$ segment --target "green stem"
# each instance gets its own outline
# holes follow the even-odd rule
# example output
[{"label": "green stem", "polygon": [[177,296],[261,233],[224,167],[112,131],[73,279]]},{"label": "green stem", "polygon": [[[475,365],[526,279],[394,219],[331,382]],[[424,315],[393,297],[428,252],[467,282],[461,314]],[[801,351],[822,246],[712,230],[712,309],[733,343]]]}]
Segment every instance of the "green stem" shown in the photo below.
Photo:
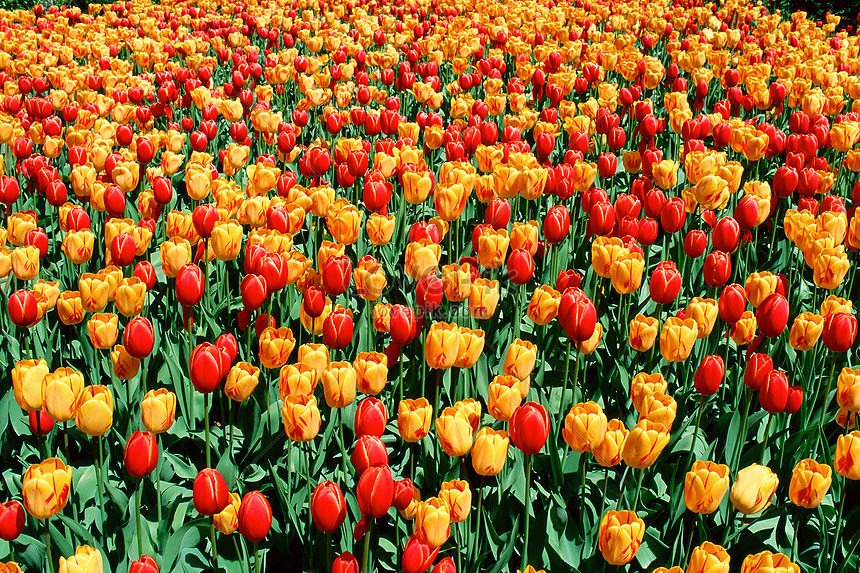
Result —
[{"label": "green stem", "polygon": [[204,414],[205,436],[205,462],[207,468],[211,468],[210,441],[209,414],[209,393],[204,393]]},{"label": "green stem", "polygon": [[[469,553],[470,561],[479,559],[480,547],[481,517],[483,501],[483,497],[484,476],[481,476],[480,482],[476,492],[478,497],[477,511],[475,515],[476,522],[475,527],[475,541]],[[471,557],[473,553],[475,557]]]},{"label": "green stem", "polygon": [[212,550],[212,561],[213,571],[217,571],[218,565],[218,556],[215,533],[214,521],[214,517],[210,517],[210,539]]},{"label": "green stem", "polygon": [[45,520],[45,532],[46,554],[47,561],[48,565],[47,570],[52,573],[56,573],[56,568],[53,561],[51,547],[49,531],[49,525],[50,517]]},{"label": "green stem", "polygon": [[531,506],[530,501],[531,479],[531,474],[533,455],[526,455],[526,485],[525,508],[525,518],[524,541],[523,550],[521,558],[521,565],[520,569],[524,571],[526,567],[528,559],[528,553],[530,526],[530,514]]},{"label": "green stem", "polygon": [[624,489],[626,482],[627,477],[631,466],[627,466],[625,469],[623,474],[619,491],[619,497],[616,506],[616,511],[620,510],[621,505],[623,498]]},{"label": "green stem", "polygon": [[256,573],[260,573],[260,567],[259,552],[258,543],[254,541],[254,557],[255,571]]},{"label": "green stem", "polygon": [[363,559],[362,573],[372,573],[370,567],[371,560],[370,559],[370,536],[372,529],[372,518],[368,522],[367,530],[366,530],[364,538]]},{"label": "green stem", "polygon": [[694,432],[691,440],[686,467],[689,468],[693,458],[693,452],[695,443],[699,432],[702,414],[703,413],[705,396],[703,393],[700,397]]},{"label": "green stem", "polygon": [[136,527],[138,551],[138,558],[143,558],[143,547],[141,523],[141,496],[140,492],[141,481],[139,478],[137,481],[135,493],[136,503]]},{"label": "green stem", "polygon": [[765,460],[765,452],[766,454],[770,433],[771,423],[774,417],[774,414],[770,413],[768,415],[768,420],[766,424],[764,439],[763,441],[760,462],[760,464],[764,464]]},{"label": "green stem", "polygon": [[[829,396],[832,385],[834,375],[835,367],[835,355],[832,361],[830,370],[828,378],[828,382],[826,391],[824,395],[824,400],[819,421],[819,425],[823,431],[825,415],[829,405]],[[817,446],[816,448],[816,454],[817,452]]]},{"label": "green stem", "polygon": [[333,557],[332,532],[330,531],[326,533],[326,544],[327,566],[327,571],[331,571],[332,567]]},{"label": "green stem", "polygon": [[98,449],[99,453],[97,473],[97,481],[99,493],[99,500],[101,519],[101,529],[102,535],[106,533],[105,527],[106,519],[106,514],[104,506],[104,482],[103,469],[104,465],[103,446],[103,436],[98,436]]},{"label": "green stem", "polygon": [[344,446],[343,423],[344,412],[342,408],[338,410],[339,417],[338,438],[338,444],[340,449],[342,461],[342,473],[343,471],[342,479],[345,485],[346,481],[346,477],[349,473],[347,463],[347,453]]},{"label": "green stem", "polygon": [[833,551],[828,571],[832,571],[833,563],[835,562],[839,546],[839,538],[841,531],[844,510],[847,494],[847,479],[846,482],[843,486],[843,490],[839,509],[837,517],[836,532],[834,539],[834,544]]}]

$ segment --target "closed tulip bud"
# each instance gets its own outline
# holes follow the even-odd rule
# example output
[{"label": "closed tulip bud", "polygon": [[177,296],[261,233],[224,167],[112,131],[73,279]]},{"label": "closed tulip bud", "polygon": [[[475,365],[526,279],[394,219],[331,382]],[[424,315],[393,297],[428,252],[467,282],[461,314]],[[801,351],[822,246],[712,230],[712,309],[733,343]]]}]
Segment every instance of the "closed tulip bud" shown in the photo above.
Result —
[{"label": "closed tulip bud", "polygon": [[37,464],[31,465],[24,474],[21,485],[21,491],[24,507],[28,514],[38,519],[46,519],[62,511],[68,502],[72,480],[72,468],[67,466],[60,460],[56,458],[50,458]]},{"label": "closed tulip bud", "polygon": [[507,432],[494,430],[488,427],[478,430],[472,450],[472,465],[477,474],[484,476],[494,476],[500,473],[506,461],[510,440]]},{"label": "closed tulip bud", "polygon": [[287,436],[293,441],[306,442],[313,440],[318,435],[321,424],[321,419],[316,399],[312,396],[300,395],[286,396],[281,412]]},{"label": "closed tulip bud", "polygon": [[633,511],[614,511],[610,510],[603,517],[600,524],[598,543],[599,548],[604,559],[611,565],[624,565],[630,562],[635,556],[644,538],[645,524]]},{"label": "closed tulip bud", "polygon": [[804,459],[797,463],[792,472],[792,476],[789,488],[789,497],[794,504],[809,509],[818,507],[831,486],[832,480],[832,469],[829,465],[817,462],[812,459]]},{"label": "closed tulip bud", "polygon": [[567,209],[564,205],[557,205],[550,208],[547,213],[543,223],[543,233],[548,243],[553,244],[559,243],[566,238],[569,233],[570,227],[570,215]]},{"label": "closed tulip bud", "polygon": [[381,439],[377,436],[365,435],[357,438],[353,452],[350,458],[351,462],[359,476],[371,467],[388,465],[388,453],[386,448]]},{"label": "closed tulip bud", "polygon": [[384,516],[393,503],[394,495],[394,482],[390,468],[386,466],[376,466],[367,469],[361,476],[356,487],[356,495],[361,514],[370,518],[378,518]]},{"label": "closed tulip bud", "polygon": [[537,454],[543,447],[546,442],[549,433],[550,425],[549,415],[544,407],[534,402],[529,402],[517,408],[511,418],[509,426],[511,440],[514,445],[526,454]]},{"label": "closed tulip bud", "polygon": [[268,534],[270,530],[272,522],[272,511],[269,503],[266,497],[260,491],[253,491],[246,494],[241,501],[238,517],[240,534],[248,541],[256,543],[264,539]]},{"label": "closed tulip bud", "polygon": [[773,496],[779,483],[779,479],[768,467],[754,464],[739,471],[730,492],[730,498],[733,505],[736,510],[746,515],[758,513],[770,505]]},{"label": "closed tulip bud", "polygon": [[478,278],[477,280],[473,280],[470,286],[469,305],[469,312],[472,317],[480,320],[487,319],[494,315],[500,298],[500,289],[499,281],[482,278]]},{"label": "closed tulip bud", "polygon": [[729,573],[729,567],[730,557],[727,552],[722,546],[710,542],[706,542],[692,550],[689,561],[687,572],[718,573]]},{"label": "closed tulip bud", "polygon": [[654,272],[651,277],[649,284],[650,295],[652,299],[659,304],[668,304],[674,301],[677,297],[680,291],[682,284],[682,276],[672,261],[665,261],[658,264]]},{"label": "closed tulip bud", "polygon": [[773,293],[764,299],[756,311],[756,319],[757,325],[763,336],[771,338],[775,338],[781,334],[787,325],[789,310],[789,306],[787,301],[783,295],[779,293]]},{"label": "closed tulip bud", "polygon": [[803,312],[796,317],[789,332],[789,344],[796,350],[803,351],[807,351],[812,349],[818,341],[823,331],[824,320],[820,315],[809,312]]},{"label": "closed tulip bud", "polygon": [[860,370],[844,367],[840,372],[837,381],[837,388],[836,395],[838,405],[852,412],[856,412],[860,411]]},{"label": "closed tulip bud", "polygon": [[485,229],[478,238],[478,259],[482,267],[490,270],[498,268],[503,264],[506,257],[510,241],[506,229],[493,230],[495,229]]},{"label": "closed tulip bud", "polygon": [[222,475],[215,469],[207,468],[200,471],[196,476],[193,485],[193,503],[196,510],[201,514],[205,516],[212,516],[224,510],[230,502],[230,498],[226,483]]},{"label": "closed tulip bud", "polygon": [[315,526],[322,531],[328,533],[338,529],[343,523],[346,517],[346,503],[342,492],[338,485],[331,481],[325,481],[318,484],[313,493],[310,504],[311,515]]},{"label": "closed tulip bud", "polygon": [[503,373],[506,375],[512,375],[522,381],[529,377],[535,365],[537,354],[537,346],[533,343],[529,341],[524,341],[517,338],[512,342],[508,348],[503,365]]},{"label": "closed tulip bud", "polygon": [[485,334],[483,330],[473,330],[463,327],[460,328],[460,343],[457,356],[454,366],[458,368],[472,368],[478,361],[484,348],[485,339],[484,338]]},{"label": "closed tulip bud", "polygon": [[613,261],[610,271],[610,276],[613,288],[620,294],[629,294],[636,291],[641,285],[642,277],[644,270],[644,258],[642,254],[638,252],[630,252],[621,255]]},{"label": "closed tulip bud", "polygon": [[762,407],[772,414],[781,412],[785,409],[787,402],[789,384],[785,373],[777,370],[773,370],[768,375],[760,389],[759,396],[759,400]]},{"label": "closed tulip bud", "polygon": [[80,277],[79,284],[79,290],[84,310],[88,312],[97,312],[102,310],[108,302],[110,291],[110,286],[106,279],[102,276],[89,273],[85,273]]},{"label": "closed tulip bud", "polygon": [[393,500],[393,505],[397,510],[402,512],[408,508],[415,498],[415,493],[416,489],[413,483],[410,479],[402,479],[395,482],[395,492]]},{"label": "closed tulip bud", "polygon": [[829,315],[825,319],[822,334],[822,339],[826,347],[834,352],[845,352],[852,347],[855,341],[857,332],[857,319],[852,314],[846,313],[834,313]]},{"label": "closed tulip bud", "polygon": [[79,397],[75,414],[75,422],[77,427],[86,434],[92,437],[104,435],[112,427],[114,404],[112,393],[107,386],[95,385],[85,387]]},{"label": "closed tulip bud", "polygon": [[141,414],[144,427],[153,434],[159,434],[169,430],[175,420],[176,398],[175,394],[163,388],[156,389],[148,391],[141,403]]},{"label": "closed tulip bud", "polygon": [[455,323],[449,323],[439,322],[431,325],[426,337],[425,344],[425,359],[427,364],[430,368],[441,369],[447,369],[452,367],[457,360],[462,338],[459,328]]},{"label": "closed tulip bud", "polygon": [[860,480],[860,431],[855,430],[848,434],[842,435],[838,437],[834,456],[834,462],[833,467],[840,476],[853,480]]},{"label": "closed tulip bud", "polygon": [[788,556],[781,553],[773,553],[769,551],[764,551],[757,554],[747,556],[742,563],[741,573],[765,573],[776,572],[796,573],[800,573],[801,570],[799,566],[791,561]]},{"label": "closed tulip bud", "polygon": [[136,358],[141,359],[149,356],[153,348],[154,342],[154,332],[151,322],[146,317],[137,317],[128,322],[124,330],[123,341],[123,345],[129,354]]},{"label": "closed tulip bud", "polygon": [[60,557],[59,564],[58,573],[101,573],[103,570],[103,561],[101,553],[97,549],[84,545],[76,548],[74,556],[68,558]]},{"label": "closed tulip bud", "polygon": [[620,463],[622,456],[622,451],[628,432],[623,423],[617,419],[608,420],[607,429],[603,438],[600,442],[592,451],[595,458],[601,466],[607,467],[611,467]]},{"label": "closed tulip bud", "polygon": [[79,324],[83,319],[85,315],[82,299],[78,291],[65,291],[60,296],[57,302],[57,313],[60,320],[64,324],[68,326]]},{"label": "closed tulip bud", "polygon": [[514,376],[496,376],[490,384],[488,391],[488,412],[497,420],[506,422],[510,420],[515,410],[520,406],[522,399],[520,392],[520,380]]},{"label": "closed tulip bud", "polygon": [[729,483],[729,466],[708,461],[694,461],[690,471],[686,474],[684,484],[684,497],[687,508],[694,513],[705,514],[712,514],[717,510],[728,489]]},{"label": "closed tulip bud", "polygon": [[663,425],[646,419],[639,422],[627,435],[622,452],[622,458],[628,466],[639,469],[643,469],[651,466],[667,444],[669,439],[669,434]]},{"label": "closed tulip bud", "polygon": [[694,375],[694,385],[697,391],[706,396],[715,394],[723,380],[725,373],[725,366],[722,357],[715,355],[708,355],[703,358]]},{"label": "closed tulip bud", "polygon": [[685,318],[691,318],[695,321],[697,330],[697,338],[704,338],[710,335],[715,325],[718,314],[718,307],[715,300],[706,298],[694,297],[688,304],[685,313]]},{"label": "closed tulip bud", "polygon": [[85,382],[82,373],[67,367],[61,367],[48,374],[44,377],[42,384],[42,403],[45,411],[55,422],[66,422],[74,417],[79,397],[83,390]]},{"label": "closed tulip bud", "polygon": [[631,347],[635,350],[641,352],[646,352],[652,348],[657,338],[659,323],[657,318],[645,316],[641,314],[637,314],[630,322],[628,332],[628,340]]},{"label": "closed tulip bud", "polygon": [[22,533],[25,525],[26,515],[25,511],[19,502],[12,500],[3,503],[0,507],[0,539],[7,541],[13,541]]},{"label": "closed tulip bud", "polygon": [[359,573],[359,563],[357,558],[349,552],[344,552],[334,559],[332,567],[331,573]]},{"label": "closed tulip bud", "polygon": [[357,354],[356,358],[353,364],[356,374],[356,385],[359,391],[365,394],[374,396],[379,394],[385,387],[388,373],[387,358],[384,353],[376,352],[363,352]]},{"label": "closed tulip bud", "polygon": [[111,348],[116,342],[118,335],[118,319],[117,315],[110,313],[99,313],[92,316],[87,323],[87,328],[92,345],[96,348],[102,350]]},{"label": "closed tulip bud", "polygon": [[565,418],[562,433],[563,439],[574,451],[582,453],[591,451],[603,441],[607,427],[607,419],[601,407],[594,402],[590,401],[573,406]]},{"label": "closed tulip bud", "polygon": [[225,361],[220,350],[213,344],[205,342],[196,346],[192,352],[190,359],[190,377],[193,385],[196,390],[203,393],[211,393],[218,387],[226,374]]},{"label": "closed tulip bud", "polygon": [[326,346],[332,349],[341,349],[345,348],[351,343],[354,330],[353,318],[351,312],[344,309],[338,308],[327,315],[323,324],[323,338]]},{"label": "closed tulip bud", "polygon": [[436,432],[443,450],[448,456],[457,457],[467,455],[473,443],[473,428],[465,411],[454,408],[445,408],[435,422]]},{"label": "closed tulip bud", "polygon": [[534,292],[527,309],[527,316],[536,324],[541,325],[545,325],[552,321],[557,315],[561,297],[561,293],[547,285],[540,285]]},{"label": "closed tulip bud", "polygon": [[354,421],[354,425],[356,437],[360,437],[365,435],[376,436],[382,436],[388,421],[388,414],[384,403],[374,398],[370,397],[360,401],[356,410]]},{"label": "closed tulip bud", "polygon": [[682,319],[675,317],[669,317],[664,324],[660,336],[660,349],[662,357],[669,362],[682,362],[688,358],[696,341],[698,332],[697,323],[691,318]]},{"label": "closed tulip bud", "polygon": [[175,286],[177,299],[182,306],[191,307],[199,303],[203,296],[205,288],[205,281],[202,270],[196,264],[188,263],[181,267],[176,275],[175,282]]},{"label": "closed tulip bud", "polygon": [[246,362],[240,362],[231,368],[227,375],[224,390],[225,394],[231,399],[237,402],[243,402],[251,395],[259,382],[260,369]]},{"label": "closed tulip bud", "polygon": [[415,514],[415,535],[432,547],[439,547],[445,543],[450,535],[450,527],[451,519],[448,506],[441,498],[431,498],[418,504]]},{"label": "closed tulip bud", "polygon": [[215,528],[224,535],[232,535],[238,528],[238,515],[241,503],[238,493],[231,493],[229,495],[229,501],[225,508],[212,516]]},{"label": "closed tulip bud", "polygon": [[432,408],[426,398],[421,398],[415,399],[405,399],[401,401],[398,406],[398,416],[397,420],[398,430],[403,440],[412,443],[416,442],[424,438],[429,432],[430,426],[432,419]]},{"label": "closed tulip bud", "polygon": [[561,296],[558,313],[559,321],[570,339],[577,342],[587,340],[593,335],[596,323],[596,310],[591,300],[578,288],[569,288]]},{"label": "closed tulip bud", "polygon": [[725,284],[728,280],[731,274],[731,262],[728,256],[722,251],[713,251],[706,257],[703,268],[703,276],[706,284],[713,287],[719,287]]},{"label": "closed tulip bud", "polygon": [[148,475],[155,469],[159,456],[157,443],[154,435],[147,431],[135,431],[128,440],[125,447],[124,456],[124,465],[129,474],[136,478],[141,478]]},{"label": "closed tulip bud", "polygon": [[424,573],[429,569],[439,552],[439,547],[434,547],[422,539],[421,540],[417,534],[410,537],[407,541],[402,555],[401,564],[404,573]]},{"label": "closed tulip bud", "polygon": [[746,293],[743,287],[737,283],[733,283],[724,287],[720,295],[718,306],[719,315],[722,320],[728,324],[733,324],[740,320],[745,308],[747,302]]}]

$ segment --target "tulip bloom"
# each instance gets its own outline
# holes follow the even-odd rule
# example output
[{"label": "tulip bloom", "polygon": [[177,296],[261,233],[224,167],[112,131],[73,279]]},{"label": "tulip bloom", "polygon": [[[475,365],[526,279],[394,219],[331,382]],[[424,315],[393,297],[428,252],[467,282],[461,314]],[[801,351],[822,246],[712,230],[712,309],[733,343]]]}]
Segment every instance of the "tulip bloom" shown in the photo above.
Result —
[{"label": "tulip bloom", "polygon": [[229,495],[229,502],[225,508],[212,516],[215,528],[224,535],[232,535],[238,528],[238,513],[240,508],[241,500],[238,494],[231,492]]},{"label": "tulip bloom", "polygon": [[651,349],[656,341],[658,332],[659,323],[657,318],[646,316],[638,313],[630,322],[628,332],[628,341],[631,348],[639,352],[645,352]]},{"label": "tulip bloom", "polygon": [[453,367],[457,359],[462,340],[458,325],[454,323],[437,322],[431,325],[425,340],[425,359],[429,368],[440,369],[447,369]]},{"label": "tulip bloom", "polygon": [[789,310],[789,306],[787,301],[783,295],[779,293],[773,293],[764,299],[757,309],[755,314],[757,325],[763,336],[770,338],[776,337],[780,335],[787,325]]},{"label": "tulip bloom", "polygon": [[433,547],[417,535],[413,535],[407,541],[402,555],[401,564],[404,573],[425,573],[437,556],[439,551],[439,547]]},{"label": "tulip bloom", "polygon": [[826,347],[834,352],[845,352],[852,347],[856,338],[857,330],[857,319],[852,314],[846,313],[834,313],[829,315],[825,319],[822,334],[822,339]]},{"label": "tulip bloom", "polygon": [[818,507],[832,484],[832,469],[830,465],[817,462],[811,459],[803,459],[795,466],[792,472],[792,477],[789,488],[789,497],[794,504],[809,509]]},{"label": "tulip bloom", "polygon": [[403,440],[407,442],[416,442],[424,438],[429,432],[432,419],[432,408],[429,402],[426,398],[421,397],[417,399],[405,399],[400,402],[398,406],[398,416],[397,420],[398,430]]},{"label": "tulip bloom", "polygon": [[834,468],[838,474],[848,479],[855,480],[860,480],[860,431],[856,431],[838,437],[834,457]]},{"label": "tulip bloom", "polygon": [[856,412],[860,411],[860,370],[845,367],[841,370],[837,379],[837,401],[840,407],[848,410],[852,412]]},{"label": "tulip bloom", "polygon": [[783,571],[795,573],[801,571],[797,565],[790,561],[789,557],[781,553],[773,553],[769,551],[764,551],[757,554],[747,556],[742,563],[741,573],[762,573]]},{"label": "tulip bloom", "polygon": [[694,513],[711,514],[717,510],[729,486],[729,466],[708,461],[699,460],[693,463],[690,471],[686,474],[684,484],[684,497],[687,508]]},{"label": "tulip bloom", "polygon": [[340,527],[346,517],[346,503],[340,487],[332,481],[323,481],[315,488],[311,500],[310,509],[314,525],[323,532],[331,532]]},{"label": "tulip bloom", "polygon": [[596,309],[592,301],[577,287],[573,287],[566,290],[561,296],[558,313],[559,321],[567,336],[572,340],[578,342],[590,339],[596,327],[597,322]]},{"label": "tulip bloom", "polygon": [[432,547],[439,547],[445,543],[450,535],[450,528],[451,518],[448,506],[444,500],[439,498],[431,498],[418,504],[415,513],[415,535]]},{"label": "tulip bloom", "polygon": [[294,347],[296,342],[291,329],[284,327],[277,328],[268,327],[259,335],[259,357],[263,366],[270,369],[282,367],[288,359]]},{"label": "tulip bloom", "polygon": [[446,454],[453,457],[458,457],[467,454],[473,445],[473,429],[466,414],[461,410],[449,407],[444,409],[441,414],[435,421],[435,428],[442,447]]},{"label": "tulip bloom", "polygon": [[356,487],[356,495],[361,515],[373,518],[379,518],[386,514],[393,502],[394,496],[394,482],[390,468],[386,466],[376,466],[367,469],[361,476]]},{"label": "tulip bloom", "polygon": [[112,427],[114,404],[112,393],[107,386],[93,385],[84,388],[79,398],[75,415],[75,422],[78,428],[86,434],[93,437],[104,435]]},{"label": "tulip bloom", "polygon": [[13,541],[22,533],[25,525],[26,517],[26,512],[19,502],[11,500],[0,505],[0,539],[7,541]]},{"label": "tulip bloom", "polygon": [[172,425],[175,419],[176,401],[177,400],[175,394],[163,388],[148,391],[141,403],[141,414],[144,427],[153,434],[158,434],[167,431]]},{"label": "tulip bloom", "polygon": [[84,545],[76,548],[74,556],[68,558],[60,557],[58,573],[66,573],[89,572],[100,573],[103,569],[103,559],[101,554],[97,549]]},{"label": "tulip bloom", "polygon": [[266,537],[271,527],[272,521],[272,511],[269,503],[266,497],[258,491],[253,491],[246,494],[242,499],[238,515],[239,529],[240,534],[248,541],[257,543]]},{"label": "tulip bloom", "polygon": [[644,268],[644,257],[640,252],[629,252],[621,255],[613,261],[610,271],[610,276],[613,288],[621,295],[629,294],[635,292],[641,285]]},{"label": "tulip bloom", "polygon": [[779,479],[768,467],[753,464],[739,471],[730,492],[730,499],[736,510],[746,515],[758,513],[770,505],[774,494],[779,484]]},{"label": "tulip bloom", "polygon": [[730,557],[727,552],[722,546],[710,542],[706,542],[692,550],[687,571],[693,572],[693,571],[713,573],[728,573],[729,567]]},{"label": "tulip bloom", "polygon": [[154,435],[151,432],[137,431],[127,441],[124,452],[124,464],[129,474],[136,478],[141,478],[148,475],[155,469],[159,456],[157,443]]},{"label": "tulip bloom", "polygon": [[530,302],[527,308],[527,315],[536,325],[545,325],[552,321],[557,315],[561,297],[561,293],[547,285],[540,285],[534,292]]},{"label": "tulip bloom", "polygon": [[259,382],[260,369],[246,362],[239,362],[231,368],[227,375],[224,390],[225,394],[231,399],[238,402],[243,402],[251,395]]},{"label": "tulip bloom", "polygon": [[22,481],[21,490],[24,506],[28,513],[38,519],[46,519],[62,511],[68,501],[72,479],[72,468],[67,466],[60,460],[56,458],[50,458],[38,464],[31,465],[24,474]]},{"label": "tulip bloom", "polygon": [[682,362],[688,358],[696,341],[698,332],[697,323],[692,318],[682,319],[675,317],[669,317],[664,324],[660,336],[660,349],[662,357],[669,362]]},{"label": "tulip bloom", "polygon": [[628,466],[639,469],[650,467],[668,443],[669,434],[663,425],[646,419],[637,423],[627,436],[622,451],[622,458]]},{"label": "tulip bloom", "polygon": [[652,299],[659,304],[668,304],[674,301],[677,297],[680,291],[682,284],[682,277],[673,261],[665,261],[658,264],[650,279],[649,286],[650,295]]},{"label": "tulip bloom", "polygon": [[796,350],[803,351],[807,351],[812,349],[818,341],[823,331],[824,324],[824,320],[820,315],[809,312],[803,312],[796,316],[789,333],[789,344]]},{"label": "tulip bloom", "polygon": [[550,423],[548,412],[543,406],[534,402],[528,402],[515,410],[509,424],[511,442],[526,454],[537,454],[543,447],[549,435]]},{"label": "tulip bloom", "polygon": [[603,441],[607,428],[607,419],[601,407],[593,401],[574,405],[565,418],[562,433],[564,441],[575,451],[582,453],[591,451]]},{"label": "tulip bloom", "polygon": [[287,396],[281,409],[282,416],[287,436],[294,441],[303,442],[311,441],[318,435],[321,424],[321,419],[316,399],[312,396],[296,395],[298,396]]},{"label": "tulip bloom", "polygon": [[352,404],[355,399],[356,375],[355,371],[351,364],[346,361],[330,363],[323,371],[322,380],[326,403],[330,408],[342,408]]},{"label": "tulip bloom", "polygon": [[630,562],[635,556],[643,540],[646,526],[643,521],[632,511],[614,511],[610,510],[602,518],[599,530],[598,546],[604,559],[611,565],[624,565]]},{"label": "tulip bloom", "polygon": [[387,383],[388,369],[388,360],[386,354],[379,352],[363,352],[357,354],[353,364],[356,374],[356,385],[359,391],[367,395],[376,396],[384,389]]},{"label": "tulip bloom", "polygon": [[495,419],[505,422],[509,421],[514,412],[520,405],[523,398],[520,393],[520,380],[514,376],[496,376],[489,385],[487,402],[488,406],[488,411]]},{"label": "tulip bloom", "polygon": [[480,476],[494,476],[500,473],[506,461],[510,441],[507,432],[494,430],[488,426],[479,430],[475,437],[474,444],[471,451],[473,468]]},{"label": "tulip bloom", "polygon": [[592,451],[596,461],[603,467],[611,467],[620,463],[622,456],[622,451],[628,432],[623,423],[617,419],[613,419],[608,421],[605,434],[602,440]]}]

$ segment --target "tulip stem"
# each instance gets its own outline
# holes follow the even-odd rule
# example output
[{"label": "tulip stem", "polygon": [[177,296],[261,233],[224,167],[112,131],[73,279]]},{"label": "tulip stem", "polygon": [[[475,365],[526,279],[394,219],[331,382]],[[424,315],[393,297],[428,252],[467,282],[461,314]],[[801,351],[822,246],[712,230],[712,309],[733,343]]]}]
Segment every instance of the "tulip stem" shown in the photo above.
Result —
[{"label": "tulip stem", "polygon": [[768,420],[766,424],[764,439],[763,441],[760,462],[763,465],[765,462],[765,452],[766,454],[770,433],[771,423],[774,417],[774,414],[770,413],[768,415]]},{"label": "tulip stem", "polygon": [[99,501],[101,520],[101,529],[102,535],[106,533],[105,527],[106,519],[106,515],[104,507],[104,496],[103,469],[104,465],[103,444],[103,436],[99,435],[98,438],[98,449],[99,455],[97,473],[97,481],[99,493]]},{"label": "tulip stem", "polygon": [[[477,507],[477,511],[475,514],[476,521],[475,528],[475,539],[474,544],[469,553],[470,560],[479,558],[480,537],[483,499],[484,476],[481,476],[480,482],[477,491],[478,502]],[[474,558],[472,558],[472,552],[474,552]]]},{"label": "tulip stem", "polygon": [[204,415],[205,437],[205,461],[207,469],[211,467],[210,440],[209,429],[209,393],[204,393]]},{"label": "tulip stem", "polygon": [[333,555],[332,532],[330,531],[326,533],[326,547],[327,563],[327,567],[326,571],[331,571],[332,567]]},{"label": "tulip stem", "polygon": [[370,564],[370,536],[373,522],[371,518],[368,521],[367,529],[365,533],[364,539],[363,560],[362,573],[371,573]]},{"label": "tulip stem", "polygon": [[528,553],[530,526],[530,513],[531,505],[530,501],[531,479],[531,474],[533,455],[526,455],[526,486],[525,509],[524,543],[521,558],[521,565],[520,569],[524,571],[526,567],[528,559]]},{"label": "tulip stem", "polygon": [[843,489],[841,499],[839,510],[837,515],[836,532],[834,539],[834,543],[832,556],[828,570],[830,572],[836,559],[837,554],[839,547],[839,539],[841,531],[843,514],[847,495],[847,479],[843,485]]},{"label": "tulip stem", "polygon": [[629,472],[630,466],[627,466],[625,469],[623,474],[619,491],[619,497],[617,502],[615,511],[619,511],[620,509],[623,498],[624,489],[626,482],[627,477]]},{"label": "tulip stem", "polygon": [[212,561],[213,571],[217,571],[218,565],[218,556],[215,533],[214,520],[214,516],[210,516],[210,540],[212,548]]},{"label": "tulip stem", "polygon": [[311,490],[311,477],[310,458],[308,452],[310,448],[310,444],[304,444],[308,447],[301,447],[304,455],[306,484],[308,508],[308,530],[307,528],[308,535],[312,531],[311,526],[312,521],[311,502],[312,495]]},{"label": "tulip stem", "polygon": [[45,533],[46,555],[48,566],[47,570],[52,573],[56,571],[52,556],[49,529],[49,524],[50,518],[45,518]]},{"label": "tulip stem", "polygon": [[688,455],[686,467],[690,468],[690,465],[693,460],[694,448],[699,432],[704,405],[705,395],[701,394],[697,410],[696,421]]},{"label": "tulip stem", "polygon": [[339,425],[338,430],[338,444],[340,449],[342,461],[342,479],[345,486],[346,482],[346,477],[348,474],[347,457],[347,453],[344,446],[343,421],[344,414],[343,411],[343,407],[338,410]]},{"label": "tulip stem", "polygon": [[[819,421],[819,426],[823,433],[825,415],[829,405],[829,396],[832,385],[835,369],[835,355],[834,355],[831,362],[831,366],[828,378],[828,382],[824,396],[824,403],[823,403]],[[817,454],[818,448],[818,442],[816,442],[815,454]],[[848,419],[845,424],[848,425]]]},{"label": "tulip stem", "polygon": [[138,479],[136,485],[135,493],[136,503],[136,527],[138,551],[138,558],[142,558],[143,556],[142,530],[141,529],[141,497],[140,493],[141,485],[141,479]]}]

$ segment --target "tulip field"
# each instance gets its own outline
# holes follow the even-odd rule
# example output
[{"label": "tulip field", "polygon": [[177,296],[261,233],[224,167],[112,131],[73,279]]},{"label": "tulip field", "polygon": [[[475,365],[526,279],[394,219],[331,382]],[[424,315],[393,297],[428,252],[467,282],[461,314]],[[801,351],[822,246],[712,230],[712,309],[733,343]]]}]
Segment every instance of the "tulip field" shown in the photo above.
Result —
[{"label": "tulip field", "polygon": [[748,2],[558,0],[134,0],[81,8],[50,4],[0,14],[0,573],[316,572],[493,573],[641,572],[654,573],[853,573],[860,570],[860,357],[856,340],[860,217],[860,34],[836,15],[817,20]]}]

